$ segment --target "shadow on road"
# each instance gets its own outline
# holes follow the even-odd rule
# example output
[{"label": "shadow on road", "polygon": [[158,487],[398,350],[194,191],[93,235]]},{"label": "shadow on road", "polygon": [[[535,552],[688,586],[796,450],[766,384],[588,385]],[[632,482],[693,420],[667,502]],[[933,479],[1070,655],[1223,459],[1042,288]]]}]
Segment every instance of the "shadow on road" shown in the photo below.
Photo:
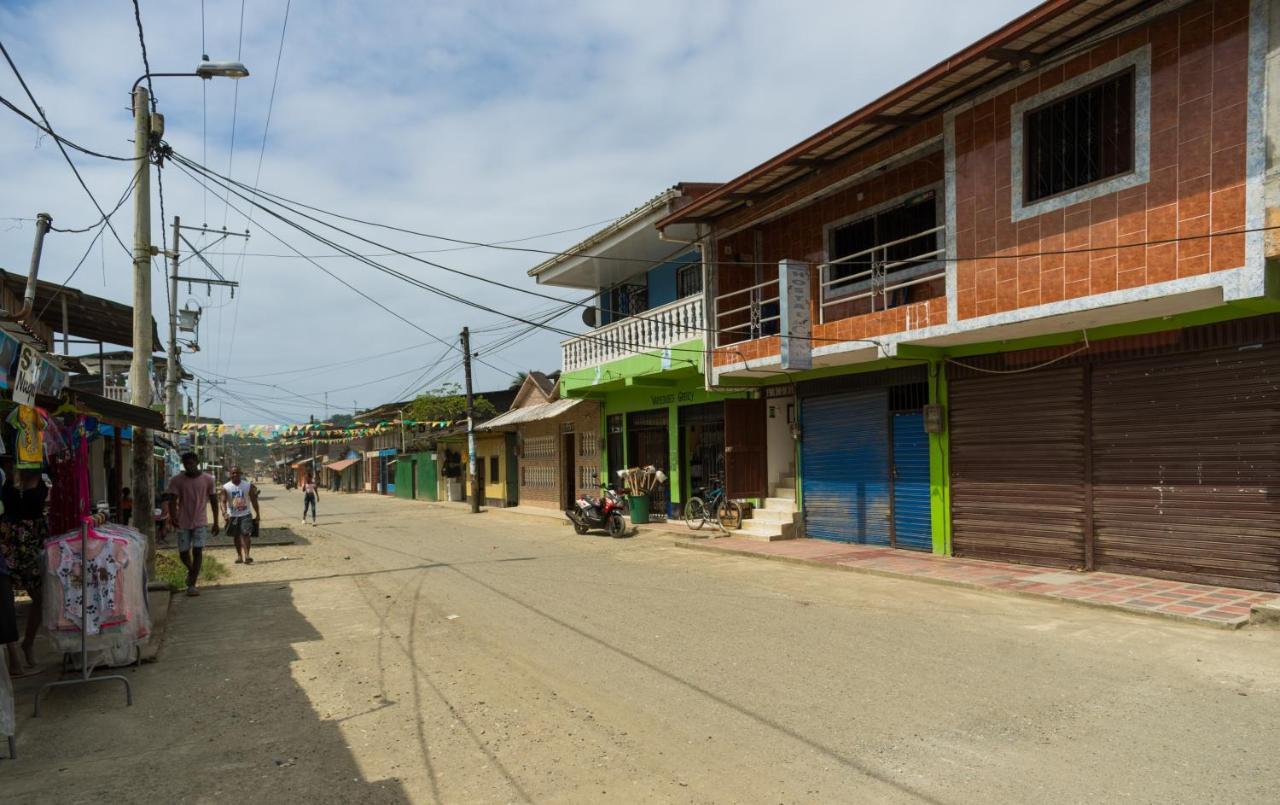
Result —
[{"label": "shadow on road", "polygon": [[[295,606],[292,589],[285,583],[210,588],[200,597],[175,599],[166,639],[157,663],[125,671],[134,686],[135,705],[127,708],[120,687],[100,685],[56,689],[45,698],[40,719],[30,717],[35,692],[54,672],[16,681],[20,762],[4,765],[4,801],[13,803],[47,801],[55,797],[69,801],[193,801],[402,803],[410,801],[399,779],[366,780],[338,724],[350,715],[331,718],[317,711],[297,678],[325,672],[325,659],[305,659],[298,647],[324,639]],[[41,658],[46,668],[57,664],[47,650]]]}]

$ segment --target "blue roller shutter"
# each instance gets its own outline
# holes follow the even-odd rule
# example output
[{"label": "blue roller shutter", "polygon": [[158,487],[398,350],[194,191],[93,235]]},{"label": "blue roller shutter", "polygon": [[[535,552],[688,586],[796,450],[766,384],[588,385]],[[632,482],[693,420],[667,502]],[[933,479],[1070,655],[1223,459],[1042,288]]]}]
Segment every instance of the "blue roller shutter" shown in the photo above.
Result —
[{"label": "blue roller shutter", "polygon": [[894,505],[893,514],[895,547],[907,549],[928,551],[932,550],[930,495],[929,483],[930,479],[928,437],[924,430],[923,415],[918,412],[893,414],[893,496]]},{"label": "blue roller shutter", "polygon": [[882,389],[863,391],[804,399],[802,405],[802,445],[801,478],[805,529],[809,537],[865,544],[889,545],[890,484],[888,474],[888,413],[886,392]]}]

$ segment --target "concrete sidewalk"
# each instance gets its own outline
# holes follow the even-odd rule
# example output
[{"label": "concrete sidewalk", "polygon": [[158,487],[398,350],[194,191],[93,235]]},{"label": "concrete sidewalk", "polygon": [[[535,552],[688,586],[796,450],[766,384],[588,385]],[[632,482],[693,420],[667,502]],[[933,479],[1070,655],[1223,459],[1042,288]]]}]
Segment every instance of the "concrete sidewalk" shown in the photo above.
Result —
[{"label": "concrete sidewalk", "polygon": [[1252,622],[1273,622],[1280,605],[1280,595],[1262,592],[1102,572],[1080,572],[1034,566],[939,556],[881,547],[846,544],[810,539],[768,543],[732,537],[718,540],[680,541],[678,547],[780,560],[975,589],[1054,599],[1072,603],[1109,608],[1231,629],[1238,628]]}]

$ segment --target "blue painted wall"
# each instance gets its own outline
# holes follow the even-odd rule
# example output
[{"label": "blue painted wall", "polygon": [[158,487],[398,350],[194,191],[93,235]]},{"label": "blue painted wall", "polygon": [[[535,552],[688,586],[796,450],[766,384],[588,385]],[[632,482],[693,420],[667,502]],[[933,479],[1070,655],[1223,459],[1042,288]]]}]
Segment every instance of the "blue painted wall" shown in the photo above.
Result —
[{"label": "blue painted wall", "polygon": [[[691,250],[649,270],[645,276],[645,283],[647,287],[648,307],[653,308],[667,304],[676,300],[676,275],[681,266],[700,261],[698,250]],[[608,289],[602,289],[597,300],[601,311],[601,326],[611,323],[614,319],[610,312],[609,295]],[[635,281],[639,281],[638,276]]]}]

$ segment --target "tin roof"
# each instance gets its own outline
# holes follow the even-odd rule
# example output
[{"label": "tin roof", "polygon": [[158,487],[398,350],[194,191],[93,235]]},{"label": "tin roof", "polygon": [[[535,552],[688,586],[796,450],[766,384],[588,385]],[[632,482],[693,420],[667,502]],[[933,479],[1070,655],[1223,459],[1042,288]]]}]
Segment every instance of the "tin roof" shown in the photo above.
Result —
[{"label": "tin roof", "polygon": [[1007,79],[1041,64],[1050,57],[1058,57],[1067,45],[1114,24],[1118,20],[1157,4],[1155,0],[1048,0],[983,38],[791,148],[687,204],[657,222],[659,229],[675,224],[710,221],[788,185],[891,134],[929,118],[998,81]]}]

